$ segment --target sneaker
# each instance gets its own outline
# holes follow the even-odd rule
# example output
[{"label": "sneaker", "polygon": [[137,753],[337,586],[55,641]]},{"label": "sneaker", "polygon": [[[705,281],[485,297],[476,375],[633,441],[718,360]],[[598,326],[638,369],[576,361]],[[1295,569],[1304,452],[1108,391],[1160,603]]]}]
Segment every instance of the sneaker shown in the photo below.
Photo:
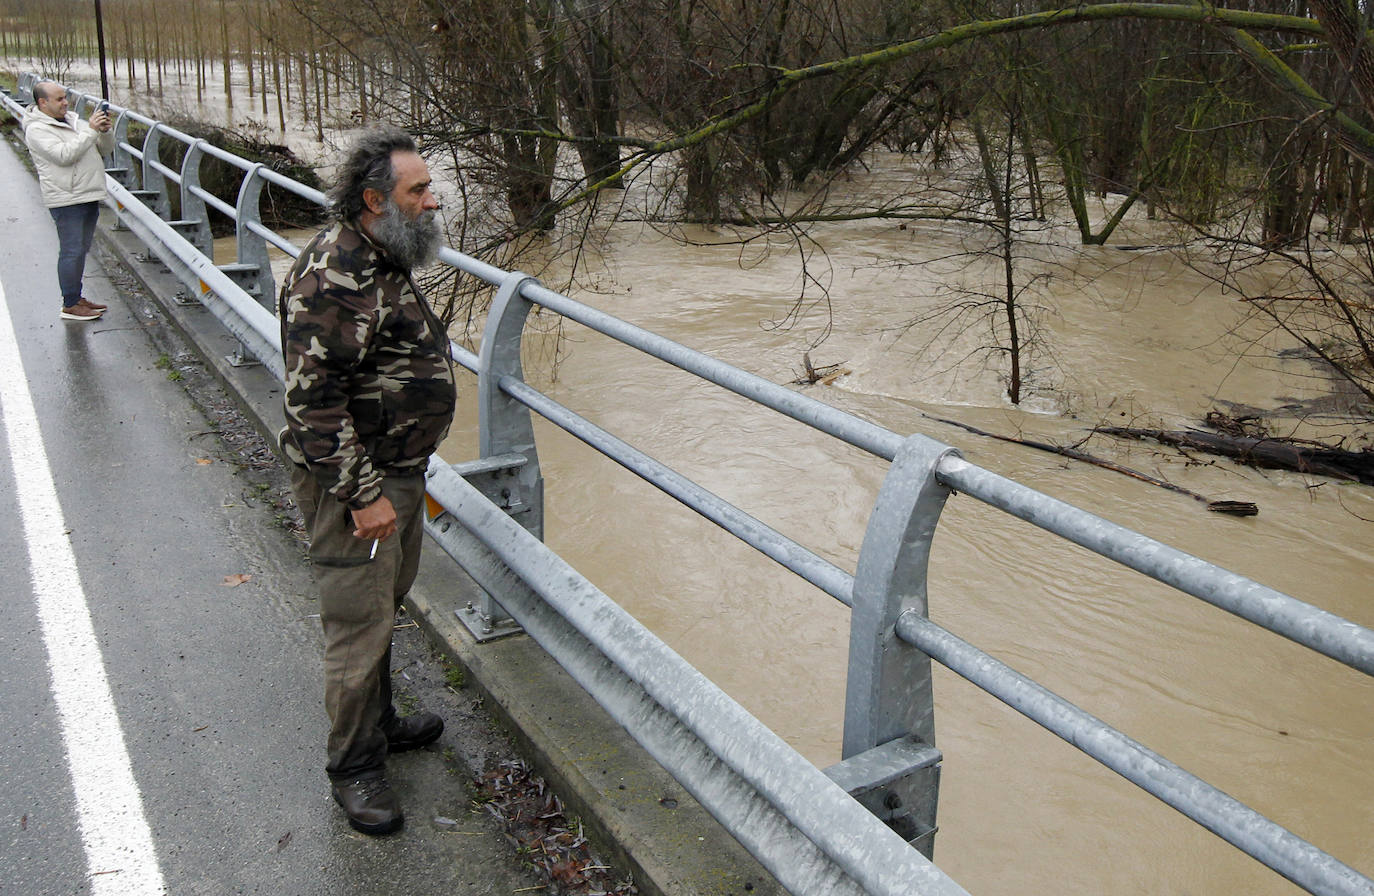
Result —
[{"label": "sneaker", "polygon": [[437,740],[444,730],[444,722],[438,715],[428,712],[420,712],[404,717],[396,716],[383,730],[388,742],[388,749],[392,754],[425,746]]},{"label": "sneaker", "polygon": [[86,306],[79,302],[73,305],[64,307],[61,312],[61,318],[65,320],[90,321],[98,320],[101,316],[103,312]]},{"label": "sneaker", "polygon": [[343,808],[353,828],[363,833],[376,836],[394,833],[403,826],[404,818],[397,797],[384,777],[376,776],[345,783],[334,783],[331,788],[334,800]]},{"label": "sneaker", "polygon": [[91,309],[102,312],[108,309],[107,305],[94,302],[84,297],[82,297],[77,304],[83,305]]}]

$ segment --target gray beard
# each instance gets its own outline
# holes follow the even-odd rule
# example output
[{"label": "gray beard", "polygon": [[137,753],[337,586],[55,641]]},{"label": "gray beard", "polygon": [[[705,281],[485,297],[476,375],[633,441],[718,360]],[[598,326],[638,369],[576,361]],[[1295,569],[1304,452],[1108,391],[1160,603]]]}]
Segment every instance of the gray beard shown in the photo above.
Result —
[{"label": "gray beard", "polygon": [[388,196],[383,214],[371,221],[370,234],[373,238],[399,266],[408,271],[430,264],[435,260],[444,239],[434,210],[427,210],[412,219]]}]

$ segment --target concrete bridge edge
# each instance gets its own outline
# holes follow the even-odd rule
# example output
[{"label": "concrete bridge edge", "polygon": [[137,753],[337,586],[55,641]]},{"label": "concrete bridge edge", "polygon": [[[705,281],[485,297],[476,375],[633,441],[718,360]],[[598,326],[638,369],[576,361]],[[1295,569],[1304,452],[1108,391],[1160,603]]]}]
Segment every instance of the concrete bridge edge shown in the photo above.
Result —
[{"label": "concrete bridge edge", "polygon": [[[521,753],[563,799],[567,815],[579,818],[602,855],[632,874],[640,893],[650,896],[768,896],[786,893],[773,877],[528,636],[518,635],[478,645],[452,611],[474,597],[478,587],[447,555],[428,544],[419,578],[406,606],[436,647],[464,670],[467,684],[482,697],[486,709],[507,729]],[[279,384],[262,366],[234,366],[228,361],[238,345],[207,309],[173,300],[184,288],[160,262],[141,259],[146,250],[131,232],[111,229],[111,212],[104,209],[97,239],[143,287],[152,301],[265,438],[274,445],[281,418]]]}]

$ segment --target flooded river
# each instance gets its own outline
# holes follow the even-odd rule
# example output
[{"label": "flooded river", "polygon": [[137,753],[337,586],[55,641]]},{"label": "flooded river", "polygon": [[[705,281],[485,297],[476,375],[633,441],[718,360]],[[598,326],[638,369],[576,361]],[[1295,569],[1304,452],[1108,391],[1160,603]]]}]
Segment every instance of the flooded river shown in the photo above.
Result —
[{"label": "flooded river", "polygon": [[[988,275],[975,259],[913,266],[962,251],[948,232],[880,223],[827,226],[816,234],[828,254],[831,299],[786,327],[798,289],[796,258],[785,251],[679,243],[634,226],[617,227],[587,266],[598,288],[574,293],[578,299],[778,383],[797,379],[807,350],[815,365],[839,364],[850,373],[805,393],[899,433],[923,433],[953,445],[978,464],[1362,624],[1374,627],[1373,490],[1095,437],[1084,449],[1213,498],[1256,502],[1261,512],[1251,519],[1217,515],[1190,498],[1100,468],[974,435],[930,419],[943,416],[991,432],[1071,445],[1097,424],[1183,427],[1231,404],[1271,409],[1319,397],[1326,384],[1302,361],[1279,354],[1292,346],[1243,322],[1244,305],[1167,254],[1091,248],[1039,293],[1045,346],[1022,408],[1007,404],[997,370],[949,363],[981,341],[971,334],[942,357],[924,349],[938,323],[911,324],[949,295],[937,286],[955,276],[975,286]],[[930,612],[934,620],[1358,869],[1374,877],[1374,680],[1118,567],[963,496],[947,504],[931,559]],[[547,543],[812,761],[823,767],[840,758],[849,611],[550,425],[537,426],[547,494]],[[1297,888],[938,665],[935,674],[937,740],[944,754],[936,860],[972,894],[1290,894]],[[551,396],[851,572],[887,465],[574,325],[565,328],[555,369],[551,336],[527,336],[526,375]],[[455,461],[476,456],[476,385],[470,382],[445,457]],[[1138,220],[1114,242],[1147,244],[1161,237]],[[1323,434],[1323,421],[1287,421],[1306,435]],[[863,189],[900,173],[879,166]],[[722,236],[698,231],[700,244]]]},{"label": "flooded river", "polygon": [[[1085,449],[1210,497],[1256,502],[1257,518],[1222,517],[1195,500],[1103,469],[973,435],[929,419],[946,416],[987,431],[1070,444],[1095,424],[1192,425],[1224,401],[1271,408],[1319,395],[1324,385],[1303,362],[1278,356],[1287,345],[1245,328],[1240,302],[1167,255],[1100,248],[1081,258],[1071,289],[1044,294],[1046,339],[1059,365],[1022,409],[1006,403],[996,372],[933,361],[918,332],[900,329],[936,300],[932,269],[890,264],[946,255],[957,247],[948,234],[881,224],[834,227],[821,234],[833,269],[833,335],[811,350],[825,317],[814,311],[789,329],[769,326],[788,317],[797,286],[794,257],[741,257],[737,247],[686,246],[627,227],[592,264],[600,286],[578,299],[781,384],[797,378],[808,348],[814,364],[840,364],[851,373],[805,393],[902,434],[920,432],[959,447],[969,460],[1363,624],[1374,627],[1370,554],[1374,493],[1362,487],[1272,472],[1095,437]],[[935,543],[930,594],[931,618],[1364,872],[1374,875],[1374,681],[963,497],[949,501]],[[539,428],[551,546],[809,758],[822,767],[840,758],[849,611],[550,425]],[[953,674],[936,667],[937,736],[944,760],[936,860],[975,895],[1029,893],[1284,894],[1298,889]],[[527,376],[551,396],[852,572],[885,464],[574,325],[554,376],[546,340],[528,336]],[[475,455],[475,434],[461,426],[443,452],[456,459]],[[1260,341],[1238,361],[1239,339]]]}]

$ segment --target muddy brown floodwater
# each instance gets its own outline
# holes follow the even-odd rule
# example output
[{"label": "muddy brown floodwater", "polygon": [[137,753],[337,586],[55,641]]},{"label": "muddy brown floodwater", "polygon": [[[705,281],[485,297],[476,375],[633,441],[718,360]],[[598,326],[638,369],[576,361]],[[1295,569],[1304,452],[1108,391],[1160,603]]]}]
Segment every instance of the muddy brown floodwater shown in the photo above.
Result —
[{"label": "muddy brown floodwater", "polygon": [[[1256,502],[1260,515],[1244,519],[1210,513],[1197,501],[1112,472],[962,432],[925,416],[949,417],[987,431],[1071,444],[1096,424],[1193,426],[1213,407],[1293,408],[1323,396],[1327,383],[1284,342],[1244,323],[1242,303],[1167,254],[1094,247],[1074,256],[1037,296],[1052,357],[1033,364],[1030,395],[1020,408],[1006,403],[997,371],[948,362],[977,344],[977,334],[939,336],[954,352],[939,359],[921,348],[935,324],[907,326],[938,301],[937,279],[977,285],[984,269],[965,256],[932,267],[908,264],[958,253],[958,241],[936,229],[867,224],[830,226],[817,234],[829,254],[833,333],[816,349],[811,344],[828,320],[819,308],[785,328],[798,285],[795,259],[783,251],[679,244],[637,227],[616,228],[589,268],[598,287],[574,297],[778,383],[797,378],[807,349],[816,365],[839,364],[851,373],[805,393],[902,434],[920,432],[958,447],[970,461],[1364,625],[1374,627],[1373,490],[1297,474],[1268,472],[1094,436],[1085,449],[1213,498]],[[1374,682],[1362,675],[964,497],[948,502],[934,543],[929,607],[932,619],[1363,872],[1374,877]],[[547,496],[547,543],[818,766],[840,758],[849,611],[550,425],[536,423]],[[935,674],[937,740],[944,756],[936,861],[976,896],[1036,893],[1291,894],[1296,887],[938,665]],[[552,337],[535,328],[526,338],[526,376],[551,396],[851,572],[886,465],[575,325],[565,328],[555,375]],[[475,457],[475,386],[468,382],[446,459]],[[1340,433],[1340,422],[1292,411],[1275,422],[1305,436]],[[1118,242],[1143,245],[1167,238],[1135,219]],[[867,189],[900,171],[877,164]]]},{"label": "muddy brown floodwater", "polygon": [[[807,394],[901,433],[922,432],[959,447],[969,460],[1360,623],[1374,627],[1370,554],[1374,493],[1363,487],[1243,467],[1095,437],[1086,449],[1211,497],[1257,502],[1257,518],[1221,517],[1191,499],[1108,471],[968,434],[923,417],[944,416],[990,431],[1072,444],[1098,422],[1188,425],[1227,401],[1271,409],[1320,396],[1326,384],[1303,361],[1279,356],[1286,344],[1245,328],[1240,303],[1166,254],[1090,249],[1064,287],[1041,296],[1056,312],[1044,321],[1058,368],[1038,372],[1037,389],[1021,409],[1006,403],[996,373],[965,367],[951,371],[918,350],[921,333],[899,330],[932,302],[932,270],[890,264],[948,254],[956,244],[938,231],[869,225],[830,228],[821,235],[833,264],[833,335],[811,353],[814,364],[841,364],[852,373]],[[1374,684],[1369,678],[958,495],[948,502],[935,542],[930,590],[931,618],[1369,875],[1374,875]],[[847,608],[758,556],[558,429],[540,426],[550,545],[811,760],[823,767],[839,759],[847,652]],[[938,665],[935,682],[937,738],[944,757],[936,861],[972,893],[987,896],[1032,893],[1287,894],[1299,889]],[[527,336],[526,376],[552,396],[851,572],[886,465],[587,331],[571,327],[554,377],[547,338]],[[601,286],[581,300],[776,382],[792,381],[824,318],[815,312],[786,330],[766,326],[787,316],[797,288],[795,262],[781,254],[741,259],[737,248],[686,247],[627,227],[593,263]],[[456,433],[445,456],[472,457],[475,435]],[[1238,360],[1240,339],[1260,341]]]}]

